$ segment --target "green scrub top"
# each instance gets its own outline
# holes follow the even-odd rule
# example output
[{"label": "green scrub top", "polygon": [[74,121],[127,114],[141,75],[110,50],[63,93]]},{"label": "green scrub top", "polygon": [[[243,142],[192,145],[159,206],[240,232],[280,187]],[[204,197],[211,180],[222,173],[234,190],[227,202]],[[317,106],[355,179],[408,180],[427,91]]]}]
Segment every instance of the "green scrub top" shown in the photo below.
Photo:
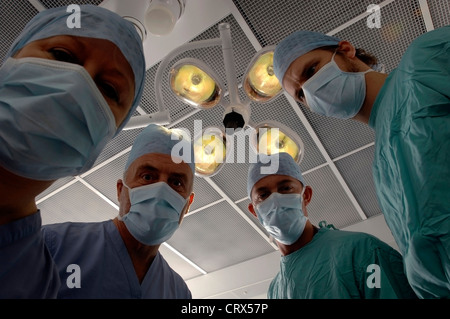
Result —
[{"label": "green scrub top", "polygon": [[335,230],[324,227],[318,230],[311,242],[291,254],[281,257],[280,270],[271,283],[267,295],[268,299],[413,299],[417,298],[407,281],[404,271],[402,258],[398,251],[372,235],[364,233]]},{"label": "green scrub top", "polygon": [[375,150],[373,166],[373,176],[379,204],[389,227],[403,256],[408,280],[419,297],[424,298],[450,298],[450,95],[450,25],[426,33],[414,40],[405,53],[397,68],[390,73],[378,95],[371,113],[369,124],[375,131]]}]

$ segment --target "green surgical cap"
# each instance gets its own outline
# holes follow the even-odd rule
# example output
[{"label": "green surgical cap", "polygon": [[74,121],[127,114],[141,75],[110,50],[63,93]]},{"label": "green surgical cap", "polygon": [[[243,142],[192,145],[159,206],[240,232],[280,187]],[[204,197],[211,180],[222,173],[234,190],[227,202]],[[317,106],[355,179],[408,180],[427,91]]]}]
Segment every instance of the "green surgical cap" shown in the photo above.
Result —
[{"label": "green surgical cap", "polygon": [[[284,152],[271,155],[266,155],[262,154],[258,155],[257,162],[255,163],[251,163],[248,172],[247,185],[247,189],[248,197],[251,198],[251,192],[253,187],[258,181],[267,176],[274,175],[285,175],[290,176],[296,179],[301,182],[304,187],[306,185],[299,166],[295,161],[290,154]],[[275,171],[268,173],[262,172],[262,168],[268,169],[271,167],[275,167]]]},{"label": "green surgical cap", "polygon": [[285,74],[291,63],[299,57],[315,49],[326,46],[333,46],[338,45],[341,40],[335,37],[326,35],[322,33],[310,31],[297,31],[289,35],[276,45],[274,52],[273,62],[274,72],[280,83],[282,83]]},{"label": "green surgical cap", "polygon": [[[190,139],[188,140],[178,129],[171,129],[155,124],[149,124],[136,138],[130,152],[125,168],[125,172],[133,162],[138,158],[146,154],[153,153],[158,153],[170,155],[182,160],[189,165],[194,175],[195,172],[195,166],[193,144]],[[171,153],[174,149],[174,154]]]},{"label": "green surgical cap", "polygon": [[126,118],[116,131],[116,135],[122,130],[136,109],[140,101],[145,82],[145,75],[146,67],[142,41],[135,27],[130,21],[126,20],[116,13],[105,8],[93,5],[79,5],[80,9],[80,27],[69,28],[67,24],[67,20],[74,12],[69,10],[69,13],[66,6],[48,9],[40,12],[30,20],[10,48],[4,59],[12,56],[20,49],[29,43],[54,36],[67,35],[103,39],[108,40],[115,44],[121,51],[130,65],[134,74],[135,86],[134,99],[130,110]]}]

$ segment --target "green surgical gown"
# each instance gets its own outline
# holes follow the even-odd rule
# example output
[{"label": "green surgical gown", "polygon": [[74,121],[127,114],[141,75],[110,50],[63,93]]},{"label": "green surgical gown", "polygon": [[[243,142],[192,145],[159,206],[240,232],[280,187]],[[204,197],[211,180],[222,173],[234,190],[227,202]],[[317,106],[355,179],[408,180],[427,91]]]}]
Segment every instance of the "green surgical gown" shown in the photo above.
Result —
[{"label": "green surgical gown", "polygon": [[323,227],[316,233],[311,242],[295,252],[281,257],[280,270],[271,283],[267,295],[268,299],[406,299],[413,299],[417,298],[407,281],[404,271],[402,258],[399,252],[374,236],[365,233],[335,230]]},{"label": "green surgical gown", "polygon": [[388,225],[403,257],[409,282],[420,298],[450,298],[450,25],[426,33],[414,40],[405,53],[397,68],[390,73],[378,95],[371,113],[369,124],[375,131],[375,150],[373,166],[373,176],[379,204]]}]

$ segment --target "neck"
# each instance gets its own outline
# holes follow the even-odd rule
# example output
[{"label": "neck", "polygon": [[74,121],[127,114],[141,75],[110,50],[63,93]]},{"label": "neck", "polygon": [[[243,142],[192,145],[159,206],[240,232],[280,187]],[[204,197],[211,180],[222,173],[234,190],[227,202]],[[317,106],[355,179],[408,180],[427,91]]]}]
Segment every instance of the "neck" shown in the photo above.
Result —
[{"label": "neck", "polygon": [[313,238],[315,234],[317,231],[315,227],[311,224],[309,220],[307,220],[304,231],[297,241],[290,245],[287,245],[277,242],[280,252],[282,256],[286,256],[300,249],[310,242]]},{"label": "neck", "polygon": [[0,193],[2,195],[0,199],[0,225],[8,223],[33,214],[37,212],[37,208],[35,198],[52,184],[55,181],[38,181],[29,179],[16,175],[1,167],[0,168]]},{"label": "neck", "polygon": [[369,72],[365,74],[366,88],[366,96],[363,105],[361,109],[358,113],[353,119],[359,121],[363,123],[368,124],[373,106],[379,92],[384,84],[388,74],[381,73],[377,72]]},{"label": "neck", "polygon": [[116,216],[113,221],[118,230],[127,249],[129,255],[132,261],[135,271],[141,284],[150,266],[157,254],[160,245],[149,246],[141,243],[133,237],[127,228],[123,221],[120,221]]}]

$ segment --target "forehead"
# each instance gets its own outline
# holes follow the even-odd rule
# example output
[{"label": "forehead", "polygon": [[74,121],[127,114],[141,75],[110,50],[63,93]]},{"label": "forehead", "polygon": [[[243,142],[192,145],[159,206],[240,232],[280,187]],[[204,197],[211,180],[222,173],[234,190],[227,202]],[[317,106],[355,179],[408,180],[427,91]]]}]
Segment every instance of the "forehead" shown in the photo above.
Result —
[{"label": "forehead", "polygon": [[178,163],[174,162],[170,154],[154,153],[148,153],[150,154],[145,154],[135,159],[128,169],[129,171],[133,170],[137,170],[148,167],[151,167],[160,172],[171,174],[179,174],[186,175],[190,180],[193,178],[193,174],[191,168],[187,163],[183,162]]},{"label": "forehead", "polygon": [[278,186],[278,184],[283,183],[293,183],[301,185],[300,181],[288,175],[280,175],[276,174],[278,175],[269,175],[262,178],[257,182],[255,184],[253,187],[252,192],[259,190],[257,189],[265,188],[269,188]]},{"label": "forehead", "polygon": [[72,50],[76,50],[78,55],[85,58],[89,57],[91,55],[96,55],[102,58],[101,60],[107,60],[111,62],[116,62],[115,68],[116,66],[127,75],[131,75],[134,83],[134,74],[130,64],[118,46],[109,40],[105,39],[80,36],[64,35],[56,35],[45,38],[32,41],[23,46],[20,50],[27,47],[39,47],[45,49],[51,46],[66,45]]}]

